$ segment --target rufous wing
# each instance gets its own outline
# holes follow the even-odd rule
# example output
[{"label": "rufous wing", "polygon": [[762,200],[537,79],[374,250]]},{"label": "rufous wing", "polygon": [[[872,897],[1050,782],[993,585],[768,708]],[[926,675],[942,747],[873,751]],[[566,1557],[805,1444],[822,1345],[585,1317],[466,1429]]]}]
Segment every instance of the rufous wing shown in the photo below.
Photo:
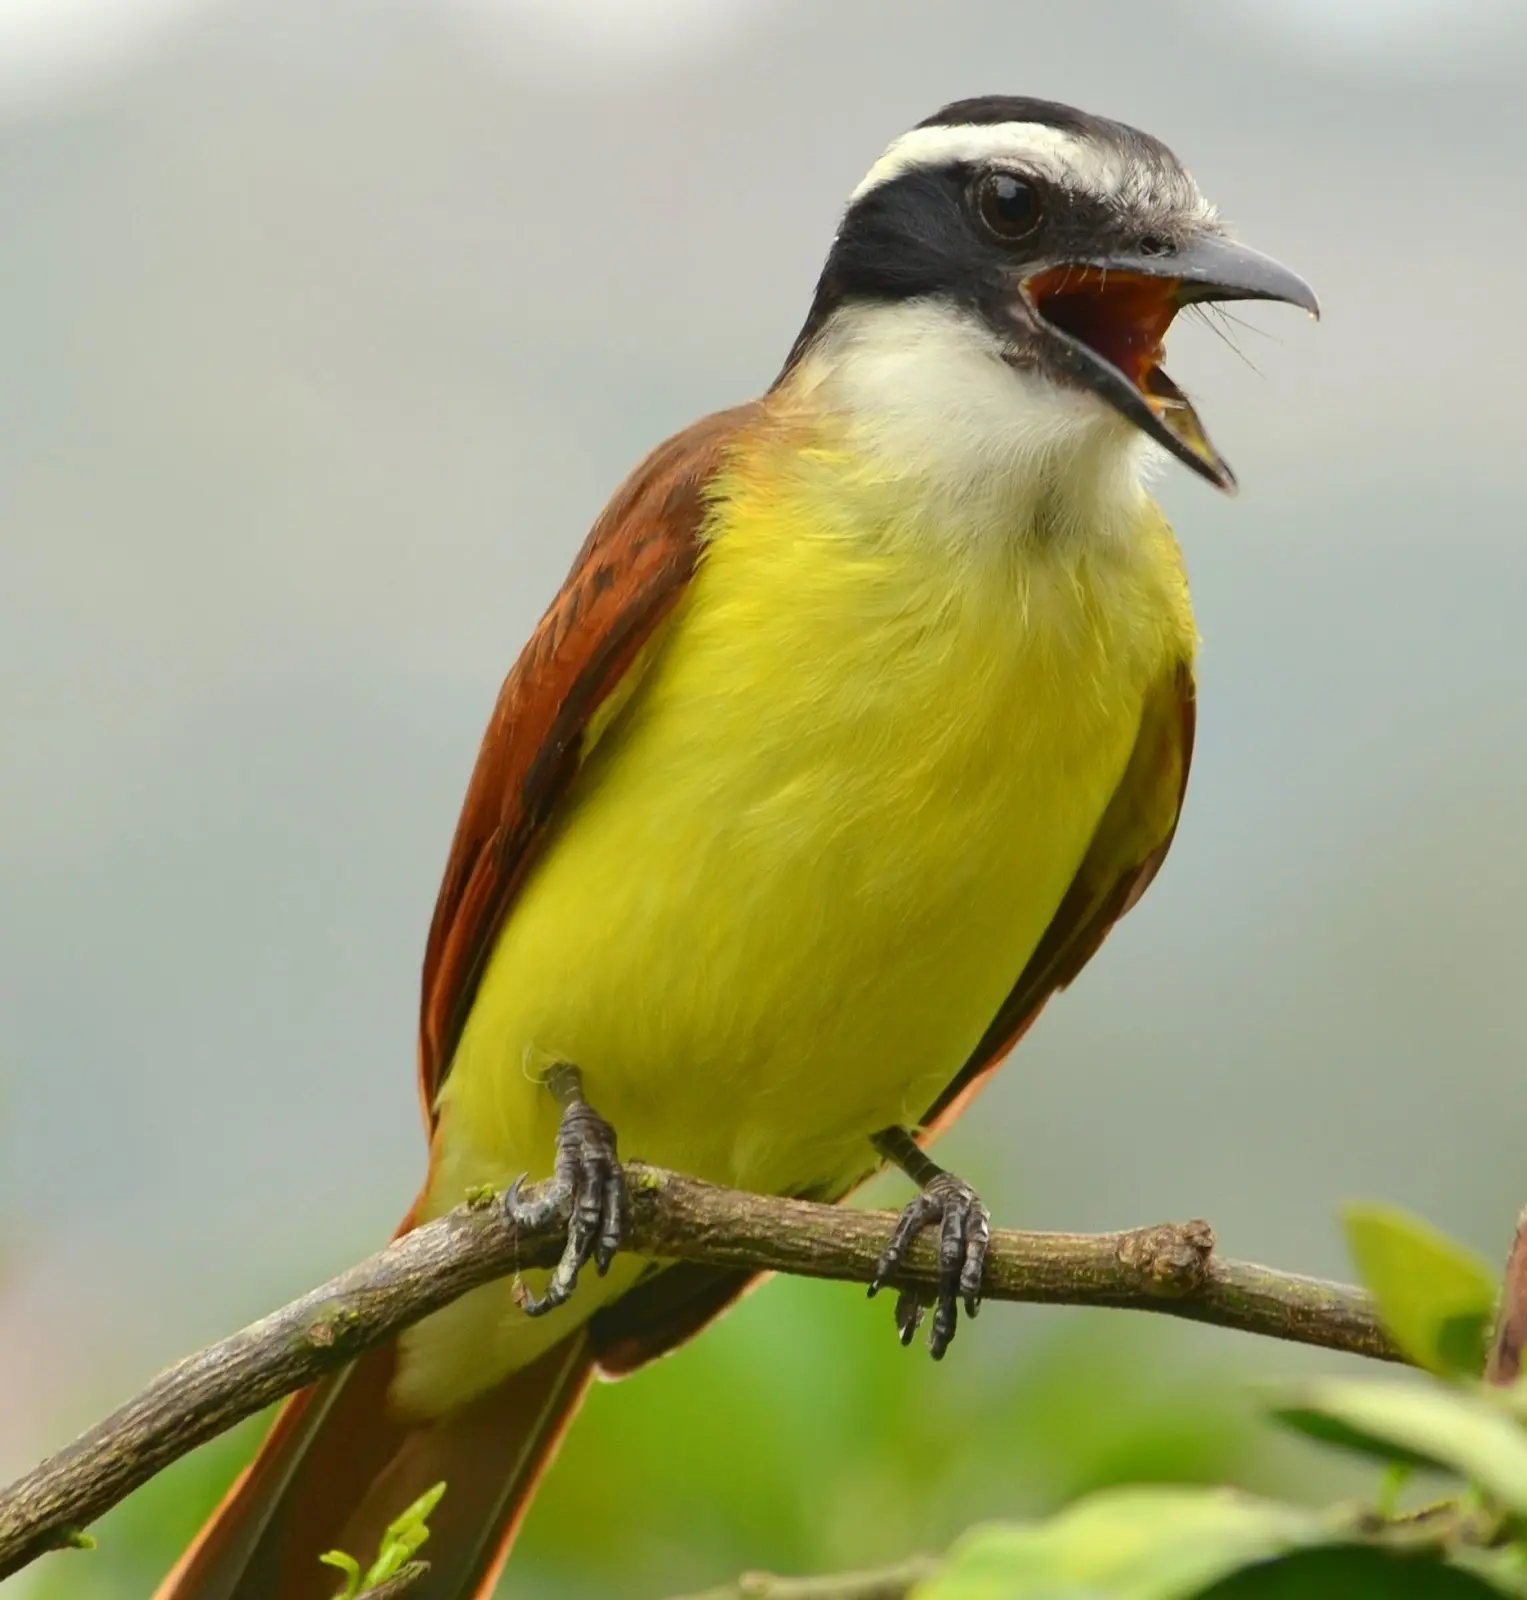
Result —
[{"label": "rufous wing", "polygon": [[707,490],[729,442],[756,417],[756,404],[706,417],[657,448],[625,481],[592,529],[563,586],[527,643],[502,686],[476,761],[438,895],[424,959],[419,1034],[420,1089],[427,1121],[433,1123],[436,1102],[494,941],[588,745],[588,735],[615,694],[629,692],[633,664],[678,600],[696,568]]},{"label": "rufous wing", "polygon": [[[475,766],[438,897],[424,964],[419,1041],[421,1092],[429,1123],[491,947],[592,737],[632,686],[634,664],[679,599],[697,565],[709,485],[728,443],[755,413],[749,406],[707,418],[656,449],[625,482],[592,530],[565,583],[510,672],[501,690]],[[158,1592],[157,1600],[246,1600],[331,1593],[317,1556],[331,1546],[374,1548],[379,1528],[428,1485],[444,1478],[451,1490],[433,1522],[431,1571],[419,1595],[488,1595],[530,1495],[592,1374],[596,1354],[587,1331],[576,1330],[554,1348],[450,1415],[425,1422],[397,1416],[386,1402],[397,1360],[394,1346],[372,1350],[353,1367],[289,1402],[262,1450]],[[412,1210],[397,1232],[415,1226]]]}]

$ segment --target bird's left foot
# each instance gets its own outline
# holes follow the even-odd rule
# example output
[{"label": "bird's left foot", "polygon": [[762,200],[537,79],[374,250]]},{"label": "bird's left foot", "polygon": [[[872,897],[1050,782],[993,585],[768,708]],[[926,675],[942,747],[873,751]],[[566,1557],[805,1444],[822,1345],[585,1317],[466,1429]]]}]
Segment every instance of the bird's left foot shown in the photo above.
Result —
[{"label": "bird's left foot", "polygon": [[968,1184],[936,1165],[923,1152],[908,1131],[896,1126],[874,1136],[874,1147],[918,1183],[921,1191],[903,1210],[868,1290],[872,1297],[897,1273],[913,1240],[928,1226],[939,1225],[939,1285],[935,1293],[906,1287],[898,1295],[895,1318],[903,1346],[910,1343],[931,1303],[934,1309],[928,1342],[932,1358],[941,1360],[956,1332],[960,1303],[972,1319],[977,1313],[990,1236],[990,1220],[987,1208]]},{"label": "bird's left foot", "polygon": [[626,1193],[614,1130],[584,1099],[580,1071],[569,1064],[558,1064],[547,1073],[546,1084],[562,1108],[552,1179],[532,1201],[520,1199],[523,1178],[514,1182],[503,1200],[511,1222],[518,1228],[537,1232],[557,1220],[567,1227],[567,1244],[540,1297],[524,1293],[520,1307],[528,1316],[540,1316],[567,1302],[574,1292],[581,1269],[591,1260],[602,1277],[622,1244],[626,1228]]}]

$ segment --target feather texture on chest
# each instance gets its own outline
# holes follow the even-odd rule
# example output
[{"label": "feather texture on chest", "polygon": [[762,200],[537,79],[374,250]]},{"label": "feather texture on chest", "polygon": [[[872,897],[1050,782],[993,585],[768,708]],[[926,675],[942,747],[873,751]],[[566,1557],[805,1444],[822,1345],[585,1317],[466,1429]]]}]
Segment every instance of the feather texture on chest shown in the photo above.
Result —
[{"label": "feather texture on chest", "polygon": [[[860,454],[836,430],[812,443],[767,438],[739,449],[718,481],[696,588],[686,603],[685,647],[713,654],[717,698],[759,694],[766,675],[794,743],[805,729],[833,742],[856,727],[869,740],[922,728],[911,765],[932,768],[978,731],[999,736],[1017,754],[1033,739],[1087,740],[1090,728],[1132,715],[1142,694],[1167,663],[1191,660],[1196,636],[1178,547],[1157,507],[1132,481],[1119,501],[1095,508],[1101,521],[1089,533],[1060,481],[1037,493],[1031,478],[1017,489],[983,481],[963,496],[927,476],[912,481],[889,472],[879,457]],[[798,717],[803,700],[820,714]]]}]

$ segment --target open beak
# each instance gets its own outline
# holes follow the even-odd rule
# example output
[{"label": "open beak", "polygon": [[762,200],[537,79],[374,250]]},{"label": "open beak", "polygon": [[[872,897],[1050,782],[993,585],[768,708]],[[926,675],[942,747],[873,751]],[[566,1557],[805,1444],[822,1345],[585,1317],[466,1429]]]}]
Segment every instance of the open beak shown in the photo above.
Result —
[{"label": "open beak", "polygon": [[1192,404],[1161,367],[1164,338],[1177,312],[1186,305],[1244,300],[1269,300],[1293,304],[1319,317],[1318,301],[1304,280],[1268,257],[1224,237],[1211,235],[1170,254],[1120,254],[1048,268],[1023,280],[1022,291],[1029,311],[1051,338],[1052,352],[1070,376],[1092,390],[1167,450],[1222,490],[1233,491],[1235,476],[1210,441]]}]

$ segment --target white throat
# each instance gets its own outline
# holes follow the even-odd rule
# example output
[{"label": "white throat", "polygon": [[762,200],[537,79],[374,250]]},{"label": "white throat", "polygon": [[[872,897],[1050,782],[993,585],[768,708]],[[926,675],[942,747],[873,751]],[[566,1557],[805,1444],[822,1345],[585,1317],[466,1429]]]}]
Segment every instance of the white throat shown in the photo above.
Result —
[{"label": "white throat", "polygon": [[873,477],[887,483],[902,517],[926,521],[944,538],[1012,540],[1016,530],[1051,544],[1126,540],[1138,525],[1145,496],[1140,477],[1146,442],[1141,434],[1096,396],[1067,390],[1008,365],[994,336],[975,317],[935,299],[891,303],[854,303],[836,312],[786,384],[789,395],[834,419],[846,432],[845,444]]}]

